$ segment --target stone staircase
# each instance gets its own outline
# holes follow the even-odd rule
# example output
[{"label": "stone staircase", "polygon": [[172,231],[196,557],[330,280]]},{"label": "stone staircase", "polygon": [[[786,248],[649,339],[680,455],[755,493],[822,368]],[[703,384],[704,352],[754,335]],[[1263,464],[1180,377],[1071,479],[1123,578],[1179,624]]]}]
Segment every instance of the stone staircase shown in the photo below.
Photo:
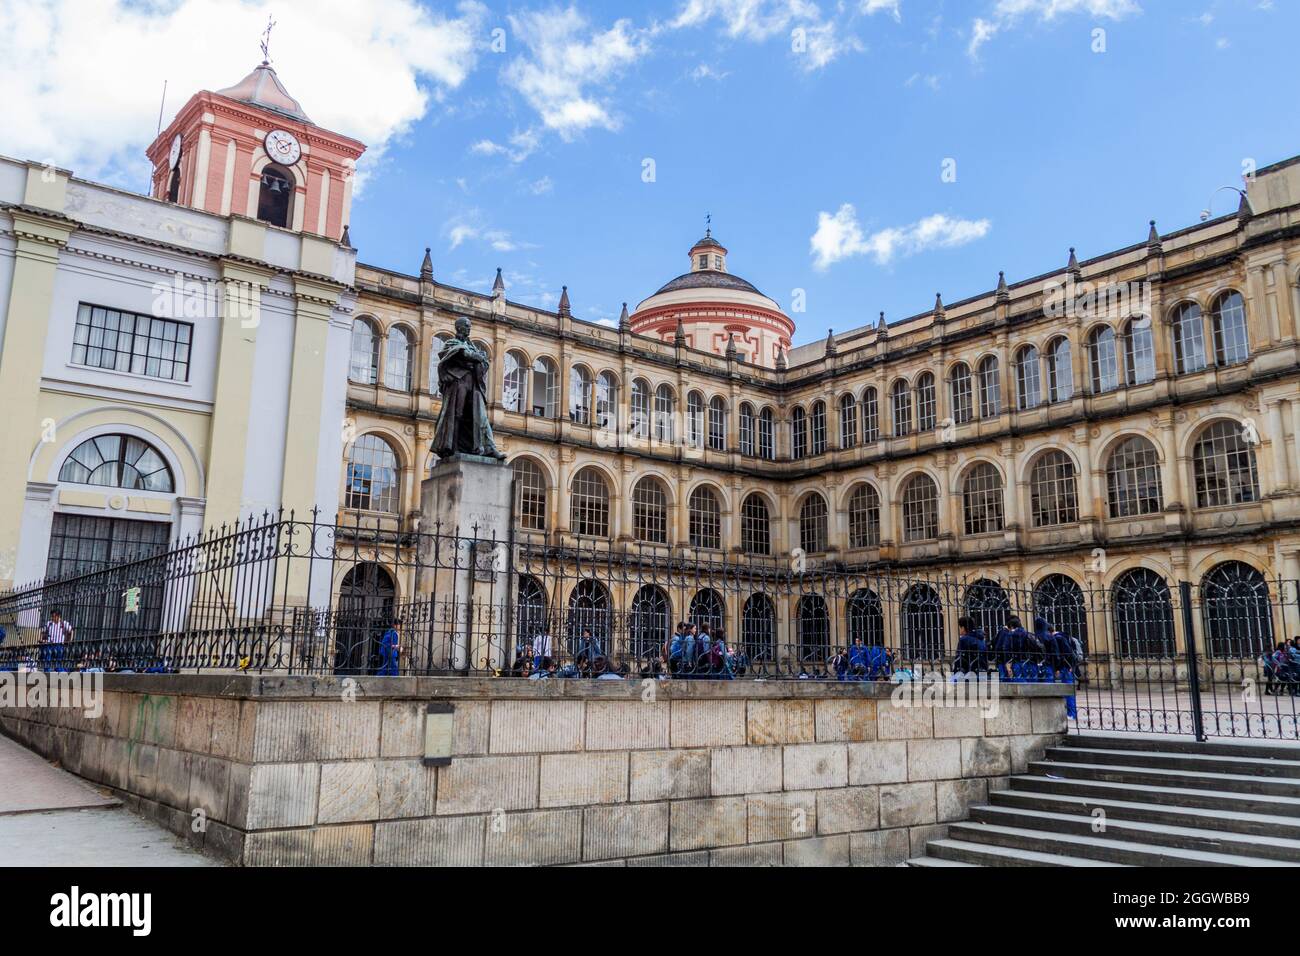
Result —
[{"label": "stone staircase", "polygon": [[989,792],[989,804],[971,807],[968,821],[949,825],[947,838],[927,842],[926,855],[907,861],[912,866],[1300,866],[1300,745],[1218,741],[1206,743],[1175,737],[1070,734],[1059,747],[1048,748],[1043,760],[1030,762],[1026,774],[1011,777],[1009,789]]}]

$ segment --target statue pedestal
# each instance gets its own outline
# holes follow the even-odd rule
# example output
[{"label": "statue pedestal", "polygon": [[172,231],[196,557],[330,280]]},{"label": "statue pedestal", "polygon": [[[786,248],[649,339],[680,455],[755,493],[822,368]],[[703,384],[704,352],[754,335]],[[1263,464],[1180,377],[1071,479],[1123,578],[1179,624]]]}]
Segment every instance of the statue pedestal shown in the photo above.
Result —
[{"label": "statue pedestal", "polygon": [[460,455],[438,461],[421,485],[421,529],[417,564],[416,589],[425,620],[420,622],[414,653],[426,659],[415,664],[432,669],[475,670],[508,666],[513,648],[507,647],[511,598],[509,584],[513,470],[501,460],[476,456]]}]

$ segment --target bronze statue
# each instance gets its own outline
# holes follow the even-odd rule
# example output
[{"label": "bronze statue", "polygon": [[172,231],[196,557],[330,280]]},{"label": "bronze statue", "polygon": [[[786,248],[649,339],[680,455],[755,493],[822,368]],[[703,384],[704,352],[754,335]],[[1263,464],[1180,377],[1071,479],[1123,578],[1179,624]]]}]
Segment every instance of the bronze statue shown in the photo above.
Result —
[{"label": "bronze statue", "polygon": [[487,388],[490,360],[487,354],[468,339],[472,325],[467,317],[459,317],[455,323],[456,336],[446,342],[438,355],[438,378],[442,401],[433,442],[433,451],[442,459],[461,454],[495,458],[502,461],[505,457],[495,446],[488,414]]}]

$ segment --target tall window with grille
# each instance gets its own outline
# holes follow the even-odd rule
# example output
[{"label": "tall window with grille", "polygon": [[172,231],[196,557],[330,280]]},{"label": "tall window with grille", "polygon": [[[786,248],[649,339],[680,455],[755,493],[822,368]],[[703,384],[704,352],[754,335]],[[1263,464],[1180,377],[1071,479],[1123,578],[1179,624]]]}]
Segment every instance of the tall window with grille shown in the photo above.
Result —
[{"label": "tall window with grille", "polygon": [[555,364],[550,358],[542,356],[536,359],[533,366],[532,399],[532,412],[534,416],[551,419],[556,418],[559,412],[558,406],[559,374]]},{"label": "tall window with grille", "polygon": [[751,494],[744,499],[741,509],[741,546],[744,553],[749,555],[766,556],[770,554],[770,514],[766,501],[759,494]]},{"label": "tall window with grille", "polygon": [[977,463],[969,469],[963,482],[963,503],[965,534],[975,535],[1002,531],[1004,526],[1004,501],[1003,484],[1000,474],[990,463]]},{"label": "tall window with grille", "polygon": [[840,448],[849,450],[857,445],[857,403],[855,397],[851,394],[847,394],[841,397],[839,405]]},{"label": "tall window with grille", "polygon": [[950,375],[950,387],[953,421],[957,424],[964,424],[970,422],[973,417],[973,396],[971,375],[968,366],[964,363],[958,363],[953,369]]},{"label": "tall window with grille", "polygon": [[502,404],[506,411],[521,412],[526,411],[527,362],[521,353],[509,350],[504,357]]},{"label": "tall window with grille", "polygon": [[879,402],[876,388],[868,387],[864,390],[862,400],[863,440],[867,445],[878,441],[880,436],[879,415]]},{"label": "tall window with grille", "polygon": [[639,480],[633,489],[633,514],[634,534],[639,541],[654,544],[668,544],[668,504],[667,495],[663,485],[657,478],[646,477]]},{"label": "tall window with grille", "polygon": [[927,371],[918,376],[915,389],[916,393],[917,431],[924,432],[934,430],[937,422],[937,405],[934,375]]},{"label": "tall window with grille", "polygon": [[345,506],[351,509],[398,514],[400,506],[400,485],[397,458],[388,442],[378,435],[368,434],[355,439],[348,456],[345,493]]},{"label": "tall window with grille", "polygon": [[825,499],[814,491],[805,498],[800,511],[800,546],[807,553],[812,554],[826,552],[828,545],[828,513]]},{"label": "tall window with grille", "polygon": [[672,388],[666,384],[662,384],[656,389],[655,400],[655,419],[654,424],[656,441],[670,443],[674,441],[675,434],[674,421],[676,409],[676,397]]},{"label": "tall window with grille", "polygon": [[1158,513],[1163,508],[1161,479],[1158,455],[1153,445],[1143,437],[1133,436],[1122,441],[1112,452],[1107,463],[1107,481],[1109,514],[1111,518],[1124,518]]},{"label": "tall window with grille", "polygon": [[1037,349],[1032,346],[1025,346],[1017,354],[1015,363],[1018,407],[1022,409],[1033,409],[1041,403],[1041,380],[1040,357]]},{"label": "tall window with grille", "polygon": [[84,304],[79,305],[71,361],[76,364],[172,381],[188,382],[193,329],[191,324]]},{"label": "tall window with grille", "polygon": [[574,476],[570,499],[571,531],[577,535],[604,538],[608,538],[610,533],[609,516],[610,512],[609,489],[604,477],[593,467],[585,467]]},{"label": "tall window with grille", "polygon": [[880,501],[879,494],[873,486],[863,483],[856,488],[850,497],[848,506],[849,546],[853,549],[877,547],[880,542]]},{"label": "tall window with grille", "polygon": [[708,412],[708,432],[707,437],[709,449],[717,451],[726,451],[726,403],[720,396],[715,396],[710,400]]},{"label": "tall window with grille", "polygon": [[818,400],[811,407],[811,442],[810,451],[813,456],[825,454],[827,445],[827,433],[826,406],[824,401]]},{"label": "tall window with grille", "polygon": [[390,390],[408,392],[412,386],[412,341],[410,333],[403,327],[398,326],[390,329],[386,341],[384,385]]},{"label": "tall window with grille", "polygon": [[633,383],[630,398],[631,431],[634,436],[641,439],[648,439],[650,435],[651,405],[650,390],[648,384],[644,380],[636,379]]},{"label": "tall window with grille", "polygon": [[541,469],[536,463],[526,458],[515,459],[512,465],[517,497],[517,519],[522,529],[534,531],[547,531],[547,488],[545,478]]},{"label": "tall window with grille", "polygon": [[1068,338],[1061,336],[1048,345],[1047,361],[1048,381],[1048,402],[1053,403],[1068,401],[1073,395],[1072,347]]},{"label": "tall window with grille", "polygon": [[775,441],[775,419],[773,411],[770,407],[766,407],[761,410],[758,423],[759,457],[765,460],[776,460]]},{"label": "tall window with grille", "polygon": [[911,393],[906,381],[900,380],[895,382],[891,388],[891,399],[893,419],[893,434],[897,437],[907,436],[910,432],[912,427]]},{"label": "tall window with grille", "polygon": [[997,358],[993,356],[986,356],[980,363],[978,368],[979,388],[980,418],[985,419],[997,417],[1000,413],[1001,403],[999,364]]},{"label": "tall window with grille", "polygon": [[1046,527],[1076,523],[1078,519],[1077,491],[1075,470],[1072,460],[1063,451],[1055,450],[1043,454],[1034,464],[1030,480],[1032,523],[1034,527]]},{"label": "tall window with grille", "polygon": [[1198,305],[1190,302],[1181,304],[1175,309],[1172,322],[1175,351],[1176,366],[1178,374],[1186,374],[1202,370],[1207,364],[1205,345],[1203,316]]},{"label": "tall window with grille", "polygon": [[686,430],[686,440],[688,445],[693,448],[704,448],[704,407],[703,396],[697,391],[691,391],[687,397]]},{"label": "tall window with grille", "polygon": [[933,539],[938,537],[938,499],[937,488],[933,480],[927,475],[919,474],[912,477],[905,486],[901,504],[904,542],[913,542]]},{"label": "tall window with grille", "polygon": [[709,488],[702,486],[694,490],[689,499],[689,537],[691,547],[716,550],[721,548],[721,508],[716,494]]},{"label": "tall window with grille", "polygon": [[1243,504],[1259,500],[1260,495],[1254,451],[1243,437],[1241,425],[1233,421],[1221,420],[1207,427],[1195,444],[1193,455],[1194,473],[1198,508],[1217,507]]},{"label": "tall window with grille", "polygon": [[618,379],[612,372],[604,371],[597,376],[595,388],[595,425],[599,428],[607,430],[616,430],[618,426]]},{"label": "tall window with grille", "polygon": [[369,320],[359,317],[353,320],[350,349],[349,380],[361,384],[374,384],[377,380],[379,353],[379,340],[374,327]]},{"label": "tall window with grille", "polygon": [[1152,319],[1148,316],[1137,316],[1129,320],[1124,327],[1123,338],[1123,347],[1126,381],[1129,387],[1148,383],[1155,379],[1155,360],[1154,339],[1152,331]]},{"label": "tall window with grille", "polygon": [[570,369],[569,414],[570,420],[576,424],[587,425],[591,424],[592,386],[592,379],[591,374],[584,366],[574,365]]},{"label": "tall window with grille", "polygon": [[1237,291],[1228,291],[1219,296],[1215,301],[1212,312],[1212,319],[1215,347],[1216,363],[1223,366],[1245,362],[1249,356],[1245,308],[1242,296]]},{"label": "tall window with grille", "polygon": [[1118,388],[1120,379],[1116,344],[1114,331],[1108,326],[1096,327],[1089,335],[1089,355],[1091,371],[1091,389],[1094,394],[1101,394]]},{"label": "tall window with grille", "polygon": [[802,407],[797,406],[792,410],[791,419],[791,452],[793,460],[801,460],[807,456],[807,424],[806,413]]},{"label": "tall window with grille", "polygon": [[739,410],[738,432],[739,448],[741,455],[751,457],[755,456],[755,422],[753,408],[749,403],[742,403]]}]

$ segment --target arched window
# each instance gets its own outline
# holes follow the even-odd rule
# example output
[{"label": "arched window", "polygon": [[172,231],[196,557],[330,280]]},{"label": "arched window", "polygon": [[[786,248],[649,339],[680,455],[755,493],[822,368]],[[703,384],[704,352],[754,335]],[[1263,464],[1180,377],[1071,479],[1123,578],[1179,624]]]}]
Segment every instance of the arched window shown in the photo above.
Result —
[{"label": "arched window", "polygon": [[825,601],[820,595],[806,595],[799,598],[796,609],[800,660],[806,662],[826,662],[830,655],[830,620]]},{"label": "arched window", "polygon": [[811,445],[810,449],[813,456],[825,454],[827,445],[827,432],[826,409],[824,401],[818,400],[811,405]]},{"label": "arched window", "polygon": [[891,387],[891,400],[893,420],[893,433],[895,437],[905,436],[910,433],[912,425],[911,393],[905,380],[897,380]]},{"label": "arched window", "polygon": [[754,593],[746,600],[742,610],[741,627],[741,646],[752,661],[772,660],[775,656],[776,640],[776,619],[774,605],[770,598],[762,593]]},{"label": "arched window", "polygon": [[655,544],[668,544],[668,497],[663,483],[654,477],[648,476],[638,481],[633,489],[633,514],[634,534],[638,541]]},{"label": "arched window", "polygon": [[294,180],[291,172],[283,167],[271,163],[262,170],[260,180],[257,219],[277,227],[289,228],[291,221],[292,200],[294,192]]},{"label": "arched window", "polygon": [[953,418],[954,424],[965,424],[973,419],[973,400],[972,381],[969,367],[964,363],[959,363],[951,370],[949,382]]},{"label": "arched window", "polygon": [[1242,296],[1237,291],[1228,291],[1217,297],[1212,308],[1212,321],[1214,337],[1216,362],[1221,366],[1231,365],[1246,361],[1249,357],[1249,351],[1244,303]]},{"label": "arched window", "polygon": [[1067,454],[1056,449],[1039,456],[1033,467],[1030,478],[1032,527],[1044,527],[1076,523],[1078,519],[1076,476],[1073,462]]},{"label": "arched window", "polygon": [[853,492],[848,502],[849,545],[852,549],[876,547],[880,544],[880,499],[875,487],[863,482]]},{"label": "arched window", "polygon": [[643,439],[648,439],[650,435],[650,391],[649,386],[643,379],[636,379],[633,383],[630,399],[631,429],[634,436]]},{"label": "arched window", "polygon": [[1049,344],[1047,353],[1048,379],[1048,402],[1053,403],[1068,401],[1073,395],[1073,377],[1071,344],[1068,338],[1061,336]]},{"label": "arched window", "polygon": [[982,462],[974,465],[967,472],[963,482],[963,505],[966,535],[974,535],[1002,531],[1004,526],[1004,503],[1003,484],[1000,473],[990,463]]},{"label": "arched window", "polygon": [[1116,581],[1112,589],[1112,605],[1118,654],[1122,657],[1139,658],[1168,658],[1174,654],[1174,636],[1173,609],[1168,586],[1158,574],[1146,568],[1136,568],[1125,573]]},{"label": "arched window", "polygon": [[559,375],[554,361],[542,355],[534,361],[532,387],[532,414],[537,417],[552,419],[558,417],[558,399]]},{"label": "arched window", "polygon": [[813,492],[806,497],[800,510],[800,546],[806,554],[815,554],[825,552],[828,546],[828,533],[827,508],[825,500],[820,494]]},{"label": "arched window", "polygon": [[179,155],[177,162],[173,168],[170,175],[166,198],[168,202],[177,203],[179,200],[181,181],[181,158]]},{"label": "arched window", "polygon": [[688,620],[702,628],[706,628],[711,635],[720,632],[725,625],[725,612],[723,600],[717,591],[707,588],[699,591],[694,595],[690,603],[688,614]]},{"label": "arched window", "polygon": [[429,391],[432,396],[436,397],[440,396],[441,388],[439,378],[439,364],[441,351],[452,336],[444,333],[438,333],[433,338],[430,348],[429,373]]},{"label": "arched window", "polygon": [[1065,575],[1052,574],[1043,578],[1034,588],[1032,597],[1034,614],[1045,618],[1053,628],[1069,636],[1078,638],[1086,651],[1088,647],[1088,607],[1083,591],[1075,581]]},{"label": "arched window", "polygon": [[518,579],[516,603],[516,631],[520,638],[520,643],[532,642],[540,636],[550,632],[547,609],[548,603],[545,589],[537,579],[531,575],[523,574]]},{"label": "arched window", "polygon": [[627,624],[629,648],[633,657],[639,659],[659,648],[668,640],[672,632],[671,607],[667,594],[657,585],[645,585],[636,592],[629,607]]},{"label": "arched window", "polygon": [[791,414],[791,454],[793,460],[800,460],[807,457],[807,427],[806,414],[803,408],[799,406],[795,406]]},{"label": "arched window", "polygon": [[868,387],[864,390],[862,400],[863,440],[867,445],[879,440],[880,431],[879,422],[879,403],[876,388]]},{"label": "arched window", "polygon": [[964,601],[965,613],[974,620],[977,626],[983,630],[987,640],[992,643],[999,629],[1005,625],[1011,613],[1011,603],[1005,589],[995,581],[980,579],[964,587]]},{"label": "arched window", "polygon": [[1152,320],[1148,315],[1131,318],[1124,327],[1123,342],[1126,381],[1129,387],[1148,383],[1155,379],[1155,359],[1154,340],[1152,332]]},{"label": "arched window", "polygon": [[522,412],[526,410],[526,390],[527,386],[526,375],[527,359],[518,351],[508,351],[504,359],[503,406],[507,411]]},{"label": "arched window", "polygon": [[927,474],[916,474],[906,482],[902,497],[903,537],[905,542],[930,540],[938,537],[938,498],[936,484]]},{"label": "arched window", "polygon": [[379,341],[374,327],[368,319],[359,317],[353,320],[352,328],[349,373],[349,380],[360,384],[373,385],[377,380],[379,353]]},{"label": "arched window", "polygon": [[546,478],[542,470],[533,460],[526,458],[518,458],[511,464],[515,481],[517,517],[520,527],[533,531],[546,531],[548,511]]},{"label": "arched window", "polygon": [[153,492],[174,493],[173,476],[164,458],[154,447],[141,439],[127,434],[106,434],[89,439],[79,444],[62,463],[57,480],[64,482]]},{"label": "arched window", "polygon": [[1242,426],[1227,420],[1220,420],[1205,428],[1195,445],[1193,453],[1194,474],[1198,508],[1215,507],[1241,504],[1257,501],[1260,497],[1254,451],[1242,436]]},{"label": "arched window", "polygon": [[770,538],[770,519],[768,506],[764,498],[757,494],[750,494],[743,501],[741,511],[741,546],[744,553],[749,555],[766,556],[770,554],[771,547]]},{"label": "arched window", "polygon": [[610,505],[608,485],[600,472],[592,467],[584,467],[574,476],[570,501],[571,531],[577,535],[605,538],[610,536],[609,515]]},{"label": "arched window", "polygon": [[901,604],[902,632],[902,650],[904,658],[908,661],[941,659],[944,652],[943,606],[935,590],[927,584],[915,583],[905,593]]},{"label": "arched window", "polygon": [[394,326],[389,332],[386,338],[385,373],[385,387],[391,390],[409,392],[412,386],[411,339],[409,332],[401,326]]},{"label": "arched window", "polygon": [[697,391],[690,391],[687,397],[686,432],[686,440],[688,445],[693,448],[704,448],[704,402],[702,394]]},{"label": "arched window", "polygon": [[708,412],[708,446],[711,450],[720,451],[726,451],[726,405],[724,399],[719,396],[715,396],[710,400]]},{"label": "arched window", "polygon": [[717,495],[708,486],[699,486],[691,494],[689,500],[689,537],[691,548],[721,549],[721,507]]},{"label": "arched window", "polygon": [[761,411],[758,424],[759,450],[759,457],[765,460],[775,460],[776,456],[774,435],[775,431],[773,410],[769,407],[764,407]]},{"label": "arched window", "polygon": [[741,404],[739,412],[739,443],[741,455],[751,457],[755,456],[755,424],[753,406],[746,402]]},{"label": "arched window", "polygon": [[591,425],[592,383],[592,377],[590,371],[581,365],[573,365],[570,371],[569,396],[569,417],[572,422],[582,425]]},{"label": "arched window", "polygon": [[595,388],[595,423],[597,427],[606,430],[618,430],[618,378],[611,371],[604,371],[597,376]]},{"label": "arched window", "polygon": [[995,356],[987,356],[980,362],[978,371],[979,385],[980,417],[986,419],[998,416],[1000,412],[1001,397],[1000,392],[1000,380],[998,360]]},{"label": "arched window", "polygon": [[676,397],[672,387],[665,383],[657,387],[655,395],[655,437],[657,441],[672,443],[675,439],[674,419],[676,408]]},{"label": "arched window", "polygon": [[847,638],[851,644],[860,638],[867,647],[884,646],[884,623],[882,603],[878,595],[870,588],[860,588],[851,595],[846,605]]},{"label": "arched window", "polygon": [[1274,635],[1269,587],[1263,575],[1243,562],[1229,561],[1215,566],[1201,581],[1201,606],[1209,655],[1221,658],[1248,659],[1270,654],[1274,648]]},{"label": "arched window", "polygon": [[1180,375],[1203,370],[1207,364],[1205,345],[1203,316],[1199,307],[1196,303],[1187,302],[1180,305],[1175,310],[1172,322],[1177,370]]},{"label": "arched window", "polygon": [[378,435],[368,434],[355,439],[349,451],[346,471],[345,506],[350,509],[389,513],[400,513],[400,485],[397,458],[390,444]]},{"label": "arched window", "polygon": [[568,606],[567,634],[570,652],[575,654],[579,649],[584,630],[589,631],[602,650],[607,652],[609,648],[608,639],[612,631],[612,606],[609,593],[602,583],[587,577],[577,583],[570,596]]},{"label": "arched window", "polygon": [[937,406],[934,374],[926,370],[918,376],[915,388],[918,432],[932,431],[936,426],[937,420]]},{"label": "arched window", "polygon": [[1107,479],[1109,514],[1112,519],[1159,513],[1163,507],[1161,478],[1158,455],[1153,445],[1144,437],[1134,436],[1120,442],[1111,453],[1107,463]]},{"label": "arched window", "polygon": [[1038,350],[1032,346],[1026,346],[1017,353],[1015,362],[1018,408],[1023,410],[1037,407],[1041,402],[1041,370]]},{"label": "arched window", "polygon": [[851,449],[857,445],[857,402],[853,394],[846,394],[839,400],[839,417],[840,445],[841,449]]},{"label": "arched window", "polygon": [[1119,388],[1119,372],[1114,331],[1108,326],[1098,326],[1089,335],[1089,354],[1091,373],[1091,389],[1096,395]]}]

